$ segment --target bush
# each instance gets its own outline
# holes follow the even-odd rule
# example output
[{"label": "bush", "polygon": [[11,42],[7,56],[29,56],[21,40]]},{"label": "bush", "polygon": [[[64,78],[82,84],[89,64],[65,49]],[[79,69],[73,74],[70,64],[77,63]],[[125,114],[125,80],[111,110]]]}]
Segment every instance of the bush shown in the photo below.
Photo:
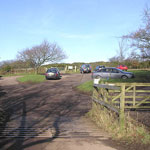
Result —
[{"label": "bush", "polygon": [[125,127],[123,131],[122,128],[120,126],[117,115],[106,108],[100,105],[93,102],[93,104],[92,108],[88,114],[88,115],[98,126],[102,128],[106,131],[110,133],[112,135],[113,139],[118,140],[126,141],[130,143],[146,144],[150,144],[150,133],[143,124],[141,124],[134,120],[129,116],[129,114],[126,116]]},{"label": "bush", "polygon": [[2,74],[5,74],[10,72],[12,68],[10,65],[4,65],[1,69]]}]

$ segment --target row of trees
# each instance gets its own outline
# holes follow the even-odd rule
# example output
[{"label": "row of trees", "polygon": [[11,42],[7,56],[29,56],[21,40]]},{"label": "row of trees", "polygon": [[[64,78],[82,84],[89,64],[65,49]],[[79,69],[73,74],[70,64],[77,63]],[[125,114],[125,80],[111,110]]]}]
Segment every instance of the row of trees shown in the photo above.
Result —
[{"label": "row of trees", "polygon": [[[142,20],[143,22],[142,26],[135,31],[130,33],[127,35],[123,35],[118,43],[119,48],[118,49],[117,54],[113,57],[108,60],[111,62],[125,63],[130,62],[136,65],[137,64],[143,62],[148,65],[150,66],[150,10],[147,6],[144,10],[143,16]],[[129,54],[128,51],[128,50],[130,50]]]},{"label": "row of trees", "polygon": [[34,68],[38,74],[38,70],[40,66],[46,63],[55,63],[61,61],[66,58],[66,54],[65,53],[59,45],[55,43],[49,43],[49,42],[45,40],[39,45],[34,46],[18,52],[17,57],[17,59],[13,61],[5,61],[1,63],[2,68],[1,66],[2,71],[7,72],[8,72],[13,68]]}]

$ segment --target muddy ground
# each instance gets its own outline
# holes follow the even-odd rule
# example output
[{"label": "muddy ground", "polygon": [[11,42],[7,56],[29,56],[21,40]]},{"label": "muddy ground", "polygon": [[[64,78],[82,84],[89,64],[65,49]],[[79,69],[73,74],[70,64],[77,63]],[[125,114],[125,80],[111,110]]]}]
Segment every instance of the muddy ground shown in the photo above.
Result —
[{"label": "muddy ground", "polygon": [[[6,125],[0,128],[0,149],[3,150],[45,150],[98,150],[120,150],[133,149],[131,146],[117,142],[113,141],[108,134],[103,131],[95,126],[89,119],[84,116],[90,110],[92,101],[90,96],[80,93],[74,90],[74,86],[86,81],[91,80],[91,74],[85,74],[83,75],[79,74],[75,74],[73,75],[63,75],[61,80],[48,80],[42,83],[38,84],[20,84],[16,81],[16,77],[12,77],[2,78],[0,81],[0,105],[6,110],[9,115]],[[134,149],[141,149],[140,147]]]}]

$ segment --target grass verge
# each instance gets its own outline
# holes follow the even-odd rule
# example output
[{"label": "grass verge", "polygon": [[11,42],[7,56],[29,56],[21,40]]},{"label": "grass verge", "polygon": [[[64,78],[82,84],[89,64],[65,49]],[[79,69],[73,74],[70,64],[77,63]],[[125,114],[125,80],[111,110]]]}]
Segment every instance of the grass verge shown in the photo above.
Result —
[{"label": "grass verge", "polygon": [[40,83],[45,81],[45,76],[43,75],[26,75],[24,76],[17,79],[17,80],[22,83]]},{"label": "grass verge", "polygon": [[14,76],[18,76],[31,75],[35,75],[35,73],[7,73],[9,74],[2,75],[0,76],[7,77]]},{"label": "grass verge", "polygon": [[97,125],[98,126],[111,134],[113,139],[121,141],[125,141],[129,143],[133,143],[139,145],[137,144],[145,145],[149,145],[150,143],[150,133],[143,124],[141,124],[134,120],[128,115],[126,117],[126,121],[124,130],[121,130],[119,123],[118,118],[115,113],[112,112],[106,108],[97,104],[93,102],[92,108],[88,114],[87,114]]},{"label": "grass verge", "polygon": [[93,81],[88,81],[84,83],[79,85],[78,87],[77,85],[77,90],[81,91],[85,93],[92,93],[93,89]]}]

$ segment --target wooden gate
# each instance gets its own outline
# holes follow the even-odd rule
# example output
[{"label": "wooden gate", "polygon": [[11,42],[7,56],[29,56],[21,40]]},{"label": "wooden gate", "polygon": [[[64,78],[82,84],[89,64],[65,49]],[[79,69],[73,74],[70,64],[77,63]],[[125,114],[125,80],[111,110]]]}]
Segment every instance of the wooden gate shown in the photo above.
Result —
[{"label": "wooden gate", "polygon": [[94,84],[93,97],[93,101],[95,101],[95,102],[105,106],[106,107],[114,111],[119,114],[121,126],[122,125],[124,124],[124,111],[127,109],[141,109],[143,110],[150,109],[150,83],[122,83],[110,84],[107,83],[103,84]]}]

